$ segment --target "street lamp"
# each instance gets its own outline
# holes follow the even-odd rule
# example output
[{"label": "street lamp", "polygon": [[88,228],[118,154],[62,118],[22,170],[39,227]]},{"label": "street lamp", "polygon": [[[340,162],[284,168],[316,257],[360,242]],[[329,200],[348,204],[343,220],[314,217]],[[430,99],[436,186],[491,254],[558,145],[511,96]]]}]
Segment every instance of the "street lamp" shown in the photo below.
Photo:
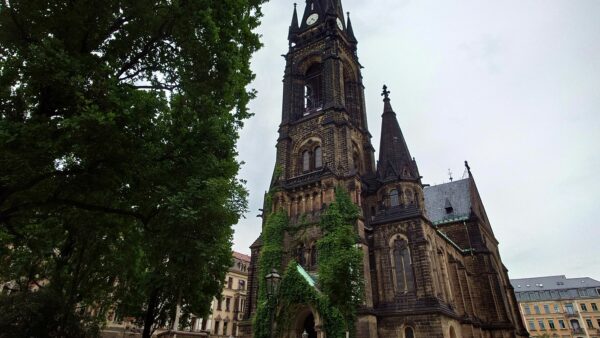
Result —
[{"label": "street lamp", "polygon": [[272,269],[270,273],[265,276],[267,297],[270,299],[273,297],[274,301],[274,306],[271,310],[270,317],[270,337],[273,338],[274,334],[274,328],[273,330],[274,322],[274,316],[276,309],[277,299],[277,295],[281,278],[276,269]]},{"label": "street lamp", "polygon": [[277,295],[281,278],[276,269],[272,269],[272,271],[268,274],[265,277],[266,282],[267,294],[270,298]]}]

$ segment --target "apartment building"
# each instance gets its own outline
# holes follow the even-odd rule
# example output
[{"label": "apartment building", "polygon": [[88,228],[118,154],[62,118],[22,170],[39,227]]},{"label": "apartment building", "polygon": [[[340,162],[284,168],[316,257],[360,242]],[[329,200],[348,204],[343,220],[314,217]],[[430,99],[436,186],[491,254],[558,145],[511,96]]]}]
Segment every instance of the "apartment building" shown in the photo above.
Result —
[{"label": "apartment building", "polygon": [[523,321],[532,337],[565,338],[600,338],[600,282],[589,277],[573,278],[567,278],[563,275],[516,279],[511,279],[511,283],[514,289]]},{"label": "apartment building", "polygon": [[215,298],[211,304],[212,314],[205,318],[192,318],[192,324],[191,331],[208,331],[211,336],[234,337],[238,336],[238,324],[243,318],[244,309],[246,300],[248,277],[248,271],[250,263],[250,256],[236,252],[233,255],[234,262],[227,274],[224,283],[223,292],[220,298]]}]

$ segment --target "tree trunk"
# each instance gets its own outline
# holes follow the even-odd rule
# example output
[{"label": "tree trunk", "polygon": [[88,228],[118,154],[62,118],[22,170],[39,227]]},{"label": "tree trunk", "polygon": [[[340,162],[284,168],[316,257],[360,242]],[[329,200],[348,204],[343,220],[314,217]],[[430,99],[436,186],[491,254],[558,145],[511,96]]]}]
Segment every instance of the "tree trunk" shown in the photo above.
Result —
[{"label": "tree trunk", "polygon": [[156,306],[157,308],[159,289],[155,287],[152,291],[149,299],[148,306],[145,316],[144,323],[144,328],[142,338],[151,338],[152,332],[152,326],[154,325]]}]

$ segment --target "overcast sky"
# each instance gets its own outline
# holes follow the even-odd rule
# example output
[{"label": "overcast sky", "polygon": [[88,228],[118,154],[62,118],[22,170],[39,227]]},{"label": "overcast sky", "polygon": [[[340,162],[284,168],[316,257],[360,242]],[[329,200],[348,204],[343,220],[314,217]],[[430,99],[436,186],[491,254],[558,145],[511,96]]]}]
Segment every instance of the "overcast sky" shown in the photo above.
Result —
[{"label": "overcast sky", "polygon": [[[423,182],[433,185],[448,182],[448,168],[458,180],[464,173],[463,161],[468,160],[500,247],[500,252],[511,278],[566,274],[568,278],[586,276],[600,280],[600,150],[600,0],[526,0],[478,1],[343,0],[344,11],[350,11],[364,79],[368,120],[374,147],[379,148],[380,118],[383,107],[380,94],[383,83],[389,86],[391,100],[412,155],[416,158]],[[293,8],[293,0],[271,0],[264,8],[263,24],[259,29],[264,46],[252,59],[256,79],[252,85],[258,92],[258,97],[249,105],[255,116],[246,123],[238,146],[241,160],[246,161],[240,176],[248,181],[251,211],[235,227],[234,250],[249,254],[249,246],[260,233],[261,222],[257,215],[273,171],[278,126],[280,122],[284,60],[281,55],[287,53],[287,35]],[[305,2],[297,0],[300,16]]]}]

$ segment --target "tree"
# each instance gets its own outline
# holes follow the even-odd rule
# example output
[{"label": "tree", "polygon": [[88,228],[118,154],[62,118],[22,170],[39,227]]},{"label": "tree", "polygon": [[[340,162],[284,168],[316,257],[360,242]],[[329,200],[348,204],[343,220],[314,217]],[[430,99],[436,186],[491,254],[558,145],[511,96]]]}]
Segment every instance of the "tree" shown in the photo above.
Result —
[{"label": "tree", "polygon": [[176,304],[200,315],[207,312],[211,297],[218,293],[231,259],[232,226],[246,209],[246,190],[236,176],[239,168],[235,147],[239,131],[249,114],[246,107],[254,93],[245,88],[253,78],[248,59],[261,45],[253,29],[259,24],[261,0],[175,0],[83,1],[1,0],[0,21],[0,283],[11,280],[10,295],[0,297],[0,331],[15,336],[30,336],[36,327],[51,336],[80,336],[93,334],[112,307],[138,315],[145,324],[144,336],[148,337],[155,322],[171,321]]}]

